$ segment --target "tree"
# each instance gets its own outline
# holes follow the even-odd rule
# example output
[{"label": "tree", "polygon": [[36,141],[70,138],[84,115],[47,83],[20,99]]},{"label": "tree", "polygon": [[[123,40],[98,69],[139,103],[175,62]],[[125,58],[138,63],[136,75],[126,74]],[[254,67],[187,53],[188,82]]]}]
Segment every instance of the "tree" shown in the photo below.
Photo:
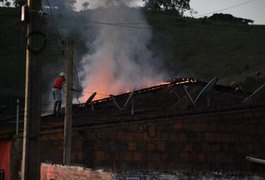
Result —
[{"label": "tree", "polygon": [[26,4],[26,0],[0,0],[0,1],[2,5],[0,6],[5,7],[12,7],[10,6],[15,7],[17,8],[18,7]]},{"label": "tree", "polygon": [[3,7],[10,7],[11,3],[7,0],[0,0],[1,3]]},{"label": "tree", "polygon": [[85,2],[82,4],[83,10],[87,10],[89,5],[89,2]]},{"label": "tree", "polygon": [[190,4],[189,6],[190,0],[143,0],[146,8],[152,10],[165,11],[169,11],[176,12],[180,15],[183,16],[183,15],[186,10],[190,10]]}]

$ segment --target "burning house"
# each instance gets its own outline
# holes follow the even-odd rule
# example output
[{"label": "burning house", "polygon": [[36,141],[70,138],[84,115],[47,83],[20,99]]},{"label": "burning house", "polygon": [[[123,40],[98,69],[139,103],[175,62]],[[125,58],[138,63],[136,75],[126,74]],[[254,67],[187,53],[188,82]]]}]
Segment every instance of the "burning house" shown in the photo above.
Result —
[{"label": "burning house", "polygon": [[[166,173],[171,179],[183,178],[192,179],[199,179],[203,177],[213,177],[252,178],[255,174],[264,179],[265,135],[265,86],[263,78],[260,84],[253,84],[251,90],[245,89],[237,81],[228,86],[218,85],[218,78],[214,77],[206,82],[189,77],[173,79],[167,82],[162,82],[169,75],[163,72],[159,54],[155,54],[149,47],[152,39],[152,30],[139,9],[128,8],[125,0],[113,1],[96,1],[90,0],[95,9],[78,12],[78,18],[74,12],[69,13],[66,6],[61,7],[60,3],[50,7],[47,3],[44,8],[53,21],[47,21],[51,30],[56,22],[62,37],[75,37],[76,47],[75,52],[78,60],[75,75],[79,84],[77,89],[82,89],[82,93],[73,106],[73,116],[72,149],[71,160],[72,164],[93,169],[103,169],[116,175],[117,179],[125,179],[129,176],[135,179],[158,179]],[[15,112],[8,114],[3,113],[1,108],[0,121],[0,178],[7,180],[18,178],[21,164],[23,119],[22,113],[14,117]],[[63,164],[63,147],[64,131],[63,116],[55,117],[49,113],[41,117],[40,147],[40,158],[42,163]],[[46,50],[42,55],[47,60],[43,67],[45,86],[43,96],[51,106],[50,86],[54,74],[63,69],[64,58],[55,53],[58,34],[47,31],[47,36],[51,35],[52,43],[48,42]],[[201,29],[202,33],[199,37],[196,30],[203,25],[199,21],[194,32],[194,26],[181,20],[184,35],[188,25],[194,38],[206,36],[209,28]],[[225,35],[221,33],[215,33],[217,28],[213,27],[212,33],[219,39],[223,39]],[[259,39],[261,50],[257,48],[257,54],[263,52],[262,44]],[[260,28],[253,32],[250,37],[255,33],[264,33]],[[201,46],[202,39],[196,39],[197,46]],[[241,33],[236,39],[240,39],[248,35]],[[61,12],[56,14],[57,10],[64,10],[63,18]],[[242,48],[236,42],[234,49]],[[51,179],[60,178],[51,173]],[[55,59],[58,64],[48,64]],[[251,27],[244,27],[248,34]],[[231,34],[231,27],[229,26],[227,34]],[[180,55],[188,45],[179,51]],[[192,47],[185,57],[192,53]],[[225,53],[219,53],[222,60]],[[214,47],[218,43],[213,40]],[[61,20],[57,22],[56,15]],[[188,40],[179,38],[184,42]],[[161,36],[156,31],[156,36]]]},{"label": "burning house", "polygon": [[[177,172],[190,172],[192,176],[199,177],[200,172],[209,173],[214,176],[211,172],[219,172],[226,176],[249,176],[257,172],[261,177],[264,169],[262,162],[254,163],[247,160],[248,157],[261,159],[265,157],[264,140],[264,84],[251,93],[246,94],[240,90],[236,92],[235,88],[216,85],[217,77],[207,83],[191,78],[181,78],[170,82],[122,94],[101,99],[94,100],[96,92],[90,96],[85,103],[73,105],[72,164],[95,169],[102,169],[114,173],[119,177],[137,174],[142,177],[148,172],[159,172],[157,176],[165,171],[171,175]],[[1,119],[0,143],[1,147],[0,170],[6,174],[6,179],[15,177],[19,171],[21,152],[21,137],[15,135],[16,123],[14,118]],[[63,117],[55,117],[51,115],[42,116],[41,127],[41,162],[56,164],[62,164],[63,140]],[[20,133],[22,130],[22,117],[20,117]],[[176,174],[175,177],[181,176]]]}]

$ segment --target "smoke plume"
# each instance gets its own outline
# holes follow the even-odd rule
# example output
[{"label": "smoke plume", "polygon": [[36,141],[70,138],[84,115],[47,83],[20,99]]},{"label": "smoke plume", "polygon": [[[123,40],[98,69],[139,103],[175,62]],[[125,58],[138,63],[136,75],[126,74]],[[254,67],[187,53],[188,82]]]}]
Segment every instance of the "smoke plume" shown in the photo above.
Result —
[{"label": "smoke plume", "polygon": [[[158,65],[162,64],[158,58],[154,57],[149,47],[152,39],[152,30],[145,18],[139,5],[142,0],[64,0],[53,0],[55,1],[43,0],[44,10],[48,13],[47,20],[49,26],[55,37],[50,39],[55,42],[49,44],[58,44],[55,40],[58,35],[57,30],[63,40],[74,39],[74,59],[75,63],[74,84],[76,89],[80,89],[80,85],[83,90],[80,101],[84,102],[93,92],[97,92],[97,99],[103,98],[111,94],[115,95],[121,93],[157,84],[161,82],[164,76]],[[48,91],[50,90],[50,85],[59,72],[64,70],[66,56],[58,55],[53,57],[56,59],[51,65],[46,65],[46,69],[50,74],[45,74],[46,81],[49,82]],[[49,47],[56,52],[56,46]],[[58,62],[56,67],[54,62]]]},{"label": "smoke plume", "polygon": [[[132,90],[135,88],[140,88],[152,85],[161,82],[163,75],[156,66],[158,59],[154,58],[151,51],[148,48],[152,35],[151,27],[149,26],[141,12],[140,8],[132,8],[136,1],[110,0],[103,0],[99,1],[95,0],[90,0],[89,3],[94,9],[87,22],[91,28],[91,32],[95,37],[92,41],[86,42],[90,50],[87,54],[84,55],[80,64],[80,75],[82,80],[83,94],[82,101],[85,101],[91,92],[96,92],[103,97],[110,94],[117,94]],[[77,3],[75,7],[81,7]]]}]

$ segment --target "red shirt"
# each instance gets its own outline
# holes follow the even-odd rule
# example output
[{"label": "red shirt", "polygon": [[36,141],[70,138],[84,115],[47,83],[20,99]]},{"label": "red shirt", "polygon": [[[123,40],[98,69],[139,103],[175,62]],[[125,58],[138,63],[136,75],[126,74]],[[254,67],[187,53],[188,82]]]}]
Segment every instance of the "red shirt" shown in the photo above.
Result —
[{"label": "red shirt", "polygon": [[62,87],[66,79],[63,77],[60,76],[58,77],[54,80],[53,87],[54,88],[58,89],[62,89]]}]

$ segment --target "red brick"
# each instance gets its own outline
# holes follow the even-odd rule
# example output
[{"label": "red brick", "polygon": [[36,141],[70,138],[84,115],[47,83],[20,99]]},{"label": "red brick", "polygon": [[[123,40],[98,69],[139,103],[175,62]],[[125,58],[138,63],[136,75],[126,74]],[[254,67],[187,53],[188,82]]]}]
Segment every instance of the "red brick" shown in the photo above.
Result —
[{"label": "red brick", "polygon": [[176,162],[168,162],[167,165],[167,169],[170,170],[175,170],[176,166]]},{"label": "red brick", "polygon": [[134,133],[134,138],[132,138],[136,141],[142,140],[142,133]]},{"label": "red brick", "polygon": [[248,113],[244,113],[243,118],[245,119],[249,119],[253,117],[253,114],[250,112],[246,112]]},{"label": "red brick", "polygon": [[206,159],[206,154],[205,153],[201,153],[199,154],[198,155],[198,161],[204,162]]},{"label": "red brick", "polygon": [[223,142],[224,140],[224,138],[225,134],[223,133],[206,133],[205,136],[205,141],[210,142]]},{"label": "red brick", "polygon": [[161,156],[161,160],[166,161],[170,160],[170,155],[167,153],[162,153]]},{"label": "red brick", "polygon": [[149,128],[148,133],[149,137],[154,138],[156,137],[156,126],[154,125],[153,125],[149,126]]},{"label": "red brick", "polygon": [[153,143],[147,143],[146,146],[146,150],[149,151],[154,151],[155,149],[155,144]]},{"label": "red brick", "polygon": [[131,161],[132,159],[132,152],[126,151],[118,153],[119,155],[119,160],[126,161]]},{"label": "red brick", "polygon": [[134,124],[130,124],[130,128],[133,129],[139,129],[139,124],[133,123]]},{"label": "red brick", "polygon": [[124,132],[120,130],[118,131],[116,131],[116,135],[117,139],[122,140],[124,140]]},{"label": "red brick", "polygon": [[106,156],[104,151],[103,151],[97,150],[99,151],[95,151],[95,159],[98,160],[106,160]]},{"label": "red brick", "polygon": [[220,150],[220,145],[218,144],[213,145],[211,147],[211,151],[212,151],[216,152]]},{"label": "red brick", "polygon": [[159,134],[159,139],[162,140],[173,140],[169,138],[171,137],[171,133],[169,132],[168,132],[162,131],[164,132],[160,131]]},{"label": "red brick", "polygon": [[136,143],[134,142],[129,142],[128,145],[128,150],[133,151],[137,150],[136,149]]},{"label": "red brick", "polygon": [[160,151],[165,151],[165,142],[164,141],[160,141],[158,142],[157,143],[157,149]]},{"label": "red brick", "polygon": [[[42,164],[41,167],[41,180],[46,180],[55,179],[66,180],[70,179],[75,180],[96,179],[98,179],[105,180],[110,179],[110,173],[102,172],[96,172],[86,168],[78,167],[70,166],[72,167],[66,166],[56,166],[44,164]],[[48,170],[47,172],[43,171],[44,166],[48,168]]]},{"label": "red brick", "polygon": [[142,161],[142,154],[138,152],[133,152],[133,160],[138,161]]},{"label": "red brick", "polygon": [[177,142],[183,142],[187,140],[187,138],[185,134],[183,133],[174,133],[172,134],[171,135],[171,140]]},{"label": "red brick", "polygon": [[125,134],[126,140],[127,141],[132,141],[134,138],[134,133],[127,133]]},{"label": "red brick", "polygon": [[214,156],[216,157],[214,158],[216,162],[221,162],[219,163],[225,162],[225,155],[220,153],[218,153]]},{"label": "red brick", "polygon": [[192,152],[192,144],[186,144],[184,148],[184,152]]},{"label": "red brick", "polygon": [[258,118],[262,117],[262,113],[260,112],[254,112],[253,115],[254,117]]},{"label": "red brick", "polygon": [[176,124],[175,122],[173,126],[175,130],[176,129],[178,130],[182,129],[183,125],[182,126],[182,122],[176,122]]},{"label": "red brick", "polygon": [[180,156],[179,156],[182,162],[183,161],[185,162],[192,161],[194,158],[193,154],[189,153],[180,153]]},{"label": "red brick", "polygon": [[149,170],[153,170],[157,168],[156,163],[152,161],[149,161],[147,165]]},{"label": "red brick", "polygon": [[225,162],[225,158],[224,154],[220,153],[208,153],[206,156],[207,161],[216,163],[220,163]]},{"label": "red brick", "polygon": [[144,133],[142,134],[142,138],[144,141],[148,141],[151,140],[150,135],[149,137],[148,133]]},{"label": "red brick", "polygon": [[207,123],[197,122],[193,123],[192,122],[191,129],[192,131],[197,132],[202,132],[208,130],[208,126],[209,127]]},{"label": "red brick", "polygon": [[234,155],[226,155],[225,160],[225,161],[231,163],[235,162],[235,158]]}]

